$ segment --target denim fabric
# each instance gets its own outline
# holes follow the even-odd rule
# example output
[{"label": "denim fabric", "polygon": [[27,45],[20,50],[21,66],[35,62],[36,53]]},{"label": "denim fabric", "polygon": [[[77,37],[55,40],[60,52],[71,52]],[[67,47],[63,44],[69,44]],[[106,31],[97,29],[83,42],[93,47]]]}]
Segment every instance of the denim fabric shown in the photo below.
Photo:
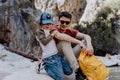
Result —
[{"label": "denim fabric", "polygon": [[69,75],[73,73],[72,69],[66,61],[58,54],[57,54],[55,55],[54,55],[50,57],[44,59],[44,67],[47,73],[56,80],[65,80],[65,78],[64,74]]}]

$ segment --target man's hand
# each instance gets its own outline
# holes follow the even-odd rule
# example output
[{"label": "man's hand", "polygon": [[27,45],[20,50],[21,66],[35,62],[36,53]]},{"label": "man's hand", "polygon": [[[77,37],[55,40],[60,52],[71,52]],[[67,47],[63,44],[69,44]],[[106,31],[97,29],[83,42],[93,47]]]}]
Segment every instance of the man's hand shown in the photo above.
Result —
[{"label": "man's hand", "polygon": [[86,49],[86,47],[82,41],[79,42],[80,47]]},{"label": "man's hand", "polygon": [[93,55],[94,53],[94,51],[93,46],[88,46],[86,49],[88,55]]},{"label": "man's hand", "polygon": [[88,46],[86,47],[84,43],[80,41],[79,45],[84,49],[85,49],[87,54],[91,56],[92,54],[93,56],[94,52],[93,46]]}]

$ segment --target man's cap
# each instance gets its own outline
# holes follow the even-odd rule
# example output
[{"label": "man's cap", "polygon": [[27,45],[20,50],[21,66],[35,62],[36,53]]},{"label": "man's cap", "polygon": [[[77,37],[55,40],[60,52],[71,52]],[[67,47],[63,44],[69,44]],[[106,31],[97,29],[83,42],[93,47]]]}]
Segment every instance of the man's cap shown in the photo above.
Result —
[{"label": "man's cap", "polygon": [[42,23],[42,24],[46,24],[50,23],[53,24],[53,15],[49,14],[51,13],[44,12],[43,14],[42,12],[40,19]]}]

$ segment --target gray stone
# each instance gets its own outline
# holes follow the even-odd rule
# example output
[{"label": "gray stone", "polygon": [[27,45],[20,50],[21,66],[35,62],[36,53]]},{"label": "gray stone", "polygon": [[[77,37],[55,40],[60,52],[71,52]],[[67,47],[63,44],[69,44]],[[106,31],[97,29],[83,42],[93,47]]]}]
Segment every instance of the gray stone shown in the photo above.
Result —
[{"label": "gray stone", "polygon": [[108,80],[120,80],[120,66],[116,66],[118,67],[108,67],[110,70],[110,75]]}]

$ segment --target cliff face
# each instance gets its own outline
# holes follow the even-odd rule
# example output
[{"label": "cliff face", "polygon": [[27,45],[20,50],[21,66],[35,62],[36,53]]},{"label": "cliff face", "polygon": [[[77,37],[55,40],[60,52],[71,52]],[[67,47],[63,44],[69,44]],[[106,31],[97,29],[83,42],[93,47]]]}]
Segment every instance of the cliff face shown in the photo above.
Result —
[{"label": "cliff face", "polygon": [[86,4],[85,10],[82,16],[79,20],[79,24],[81,24],[83,22],[92,22],[95,18],[95,16],[101,8],[102,5],[105,0],[86,0],[87,2],[87,6]]},{"label": "cliff face", "polygon": [[[90,23],[93,22],[96,17],[95,15],[96,15],[101,8],[103,3],[107,2],[107,1],[111,2],[108,0],[0,0],[0,27],[2,27],[1,29],[3,28],[4,25],[5,30],[3,31],[4,30],[0,30],[0,40],[6,41],[10,48],[24,52],[27,54],[35,54],[40,53],[40,49],[38,44],[36,40],[34,39],[33,35],[34,29],[33,30],[32,32],[31,28],[32,30],[31,26],[37,26],[33,28],[37,29],[38,29],[37,22],[39,22],[39,18],[41,13],[45,11],[49,12],[54,15],[54,19],[55,23],[56,23],[58,19],[58,15],[60,11],[64,11],[65,10],[71,13],[73,17],[72,22],[73,23],[77,23],[82,24],[82,22],[86,22],[86,21]],[[115,35],[118,41],[120,41],[119,35],[120,29],[118,23],[118,28],[116,29],[117,31],[117,34]],[[30,18],[34,19],[31,21],[29,21]],[[35,25],[30,24],[32,23],[35,23]],[[116,0],[118,1],[120,0]]]},{"label": "cliff face", "polygon": [[35,7],[43,12],[46,11],[50,12],[51,13],[55,16],[55,21],[57,20],[57,16],[60,11],[64,11],[65,10],[71,13],[73,17],[72,22],[73,23],[77,23],[81,24],[83,22],[87,22],[85,21],[92,22],[95,18],[95,16],[100,9],[101,9],[102,5],[105,1],[108,1],[106,0],[43,0],[45,1],[41,0],[35,0]]},{"label": "cliff face", "polygon": [[[60,11],[64,11],[65,10],[71,13],[73,17],[72,19],[72,23],[75,23],[84,24],[84,22],[92,23],[93,22],[96,20],[96,14],[97,16],[98,12],[102,11],[102,9],[101,11],[102,7],[106,5],[106,6],[108,5],[109,7],[114,7],[110,9],[112,9],[114,13],[118,13],[118,15],[120,15],[119,12],[120,10],[119,10],[116,12],[113,10],[117,8],[114,6],[112,6],[115,3],[120,2],[120,0],[112,1],[113,0],[48,0],[50,1],[46,0],[35,0],[35,4],[37,9],[42,10],[42,12],[47,11],[53,14],[55,18],[54,21],[55,19],[55,23],[58,19],[58,17],[57,17]],[[118,41],[120,41],[120,39],[118,35],[116,34],[115,36]],[[110,5],[107,4],[111,3],[112,3],[112,2],[114,3],[110,6]],[[120,7],[119,5],[118,7]]]},{"label": "cliff face", "polygon": [[72,22],[73,23],[78,23],[80,18],[82,15],[84,11],[86,4],[86,0],[43,0],[45,1],[41,0],[35,0],[35,7],[43,12],[45,11],[49,12],[53,14],[55,18],[55,21],[59,20],[57,18],[57,17],[60,11],[64,11],[65,10],[71,13],[73,17]]},{"label": "cliff face", "polygon": [[[0,27],[4,28],[6,30],[1,30],[2,35],[0,34],[1,37],[0,42],[1,40],[4,45],[4,43],[6,44],[12,49],[17,51],[24,52],[24,54],[28,54],[29,55],[34,56],[34,54],[36,55],[41,52],[39,45],[38,46],[37,42],[33,36],[33,32],[30,27],[30,24],[26,21],[28,21],[28,17],[31,16],[32,16],[34,22],[36,22],[40,15],[40,11],[35,10],[34,6],[31,1],[27,0],[23,1],[25,0],[7,0],[4,2],[0,2],[1,6],[0,4],[0,17],[1,15],[0,19],[4,22],[1,22]],[[10,40],[6,42],[6,39],[3,37],[7,37],[4,35],[6,34],[8,39]],[[36,26],[35,27],[36,29]]]}]

